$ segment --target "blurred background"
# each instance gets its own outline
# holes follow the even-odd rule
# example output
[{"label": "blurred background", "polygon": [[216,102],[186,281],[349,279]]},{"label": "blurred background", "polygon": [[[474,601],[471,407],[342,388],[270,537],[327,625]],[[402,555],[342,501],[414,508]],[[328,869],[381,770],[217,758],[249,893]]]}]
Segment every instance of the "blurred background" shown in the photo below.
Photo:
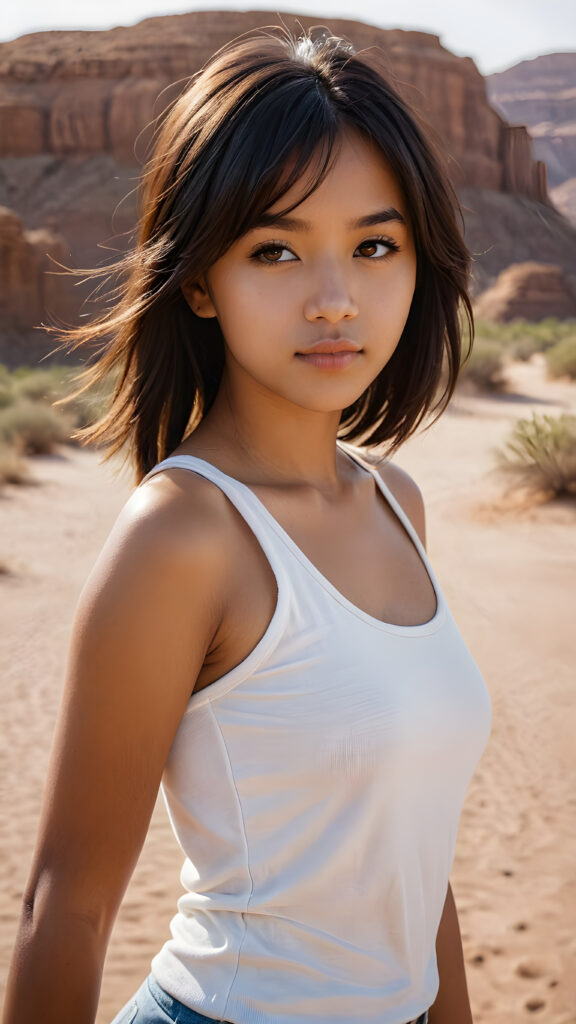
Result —
[{"label": "blurred background", "polygon": [[[576,875],[576,729],[574,617],[576,578],[576,6],[562,0],[486,0],[475,5],[448,0],[406,0],[399,6],[372,0],[234,4],[96,0],[6,4],[0,17],[0,584],[2,687],[0,708],[1,986],[4,979],[30,859],[73,616],[80,590],[133,484],[117,465],[74,443],[74,430],[94,420],[109,400],[114,380],[62,407],[53,404],[70,390],[81,356],[59,352],[40,324],[73,324],[97,311],[100,297],[89,298],[93,286],[58,270],[105,265],[128,246],[136,217],[136,187],[154,119],[213,52],[233,37],[262,25],[327,26],[359,48],[381,47],[396,86],[427,121],[447,154],[448,168],[463,209],[466,241],[473,255],[472,289],[477,337],[449,409],[437,424],[404,444],[395,460],[414,475],[426,499],[430,555],[455,617],[486,678],[494,706],[493,734],[464,807],[453,876],[476,1024],[502,1024],[538,1020],[551,1024],[576,1024]],[[118,919],[106,966],[98,1024],[109,1021],[144,977],[154,952],[165,938],[177,897],[181,856],[159,801],[144,849]]]}]

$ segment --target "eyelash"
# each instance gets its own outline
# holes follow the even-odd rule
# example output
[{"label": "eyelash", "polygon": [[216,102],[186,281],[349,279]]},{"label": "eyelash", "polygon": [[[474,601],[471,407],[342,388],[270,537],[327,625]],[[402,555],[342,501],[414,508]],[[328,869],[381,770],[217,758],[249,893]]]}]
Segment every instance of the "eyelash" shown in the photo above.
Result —
[{"label": "eyelash", "polygon": [[[264,254],[270,251],[287,250],[292,252],[291,248],[284,242],[277,240],[256,247],[250,254],[250,258],[265,265],[270,266],[286,263],[294,262],[296,261],[274,260],[270,261],[262,258]],[[373,236],[365,240],[356,247],[359,249],[377,243],[385,244],[393,252],[400,252],[401,248],[395,241],[385,236]],[[383,256],[365,257],[371,261],[378,260],[384,260],[390,257],[391,251]]]}]

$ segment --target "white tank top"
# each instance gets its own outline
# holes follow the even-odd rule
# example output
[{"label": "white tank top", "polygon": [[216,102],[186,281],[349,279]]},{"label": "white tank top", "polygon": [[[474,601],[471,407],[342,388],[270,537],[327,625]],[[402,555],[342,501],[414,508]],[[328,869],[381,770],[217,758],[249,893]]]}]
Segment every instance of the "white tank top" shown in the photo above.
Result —
[{"label": "white tank top", "polygon": [[169,939],[152,961],[152,972],[166,992],[201,1014],[236,1024],[406,1024],[433,1004],[438,988],[435,940],[446,895],[464,796],[491,729],[491,704],[483,679],[457,628],[416,531],[378,472],[364,464],[415,544],[435,589],[437,608],[427,623],[403,626],[380,621],[355,606],[321,574],[249,488],[197,457],[178,455],[158,463],[143,480],[167,468],[185,468],[214,482],[238,509],[266,554],[278,584],[277,606],[265,634],[244,662],[190,697],[165,766],[162,789],[172,826],[186,857],[180,878],[184,887]]}]

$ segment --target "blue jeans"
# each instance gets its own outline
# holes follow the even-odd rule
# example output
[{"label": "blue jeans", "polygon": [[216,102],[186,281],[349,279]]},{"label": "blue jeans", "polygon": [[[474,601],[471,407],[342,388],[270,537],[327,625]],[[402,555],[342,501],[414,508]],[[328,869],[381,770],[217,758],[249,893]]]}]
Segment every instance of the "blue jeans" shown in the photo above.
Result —
[{"label": "blue jeans", "polygon": [[151,973],[134,995],[113,1020],[112,1024],[159,1024],[203,1024],[214,1020],[191,1009],[172,997],[161,987]]},{"label": "blue jeans", "polygon": [[[113,1020],[111,1024],[207,1024],[214,1020],[191,1009],[169,995],[158,983],[153,975],[149,975],[129,1002],[124,1006]],[[428,1013],[426,1010],[418,1019],[417,1024],[427,1024]]]}]

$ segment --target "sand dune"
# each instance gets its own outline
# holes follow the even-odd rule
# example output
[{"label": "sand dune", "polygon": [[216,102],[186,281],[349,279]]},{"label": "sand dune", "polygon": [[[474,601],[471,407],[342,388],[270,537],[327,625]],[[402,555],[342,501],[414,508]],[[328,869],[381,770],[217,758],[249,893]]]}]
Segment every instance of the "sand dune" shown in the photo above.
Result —
[{"label": "sand dune", "polygon": [[[544,381],[541,362],[513,366],[511,395],[491,398],[459,394],[434,428],[407,442],[394,459],[414,475],[426,498],[429,554],[456,620],[487,681],[493,701],[494,721],[490,742],[468,794],[462,818],[452,882],[459,909],[476,1024],[513,1024],[535,1019],[551,1024],[576,1024],[576,742],[576,649],[574,611],[576,592],[576,500],[524,508],[502,497],[503,481],[492,472],[492,447],[501,443],[513,420],[532,411],[576,411],[576,383]],[[3,699],[1,704],[0,907],[1,985],[14,936],[21,893],[27,875],[74,609],[81,587],[130,489],[129,481],[115,478],[112,467],[99,465],[96,453],[63,447],[57,455],[33,459],[34,487],[10,487],[0,494],[0,557],[11,564],[12,574],[0,577]],[[150,832],[117,921],[106,964],[98,1024],[107,1024],[147,973],[151,957],[165,938],[179,891],[180,852],[159,801]]]}]

